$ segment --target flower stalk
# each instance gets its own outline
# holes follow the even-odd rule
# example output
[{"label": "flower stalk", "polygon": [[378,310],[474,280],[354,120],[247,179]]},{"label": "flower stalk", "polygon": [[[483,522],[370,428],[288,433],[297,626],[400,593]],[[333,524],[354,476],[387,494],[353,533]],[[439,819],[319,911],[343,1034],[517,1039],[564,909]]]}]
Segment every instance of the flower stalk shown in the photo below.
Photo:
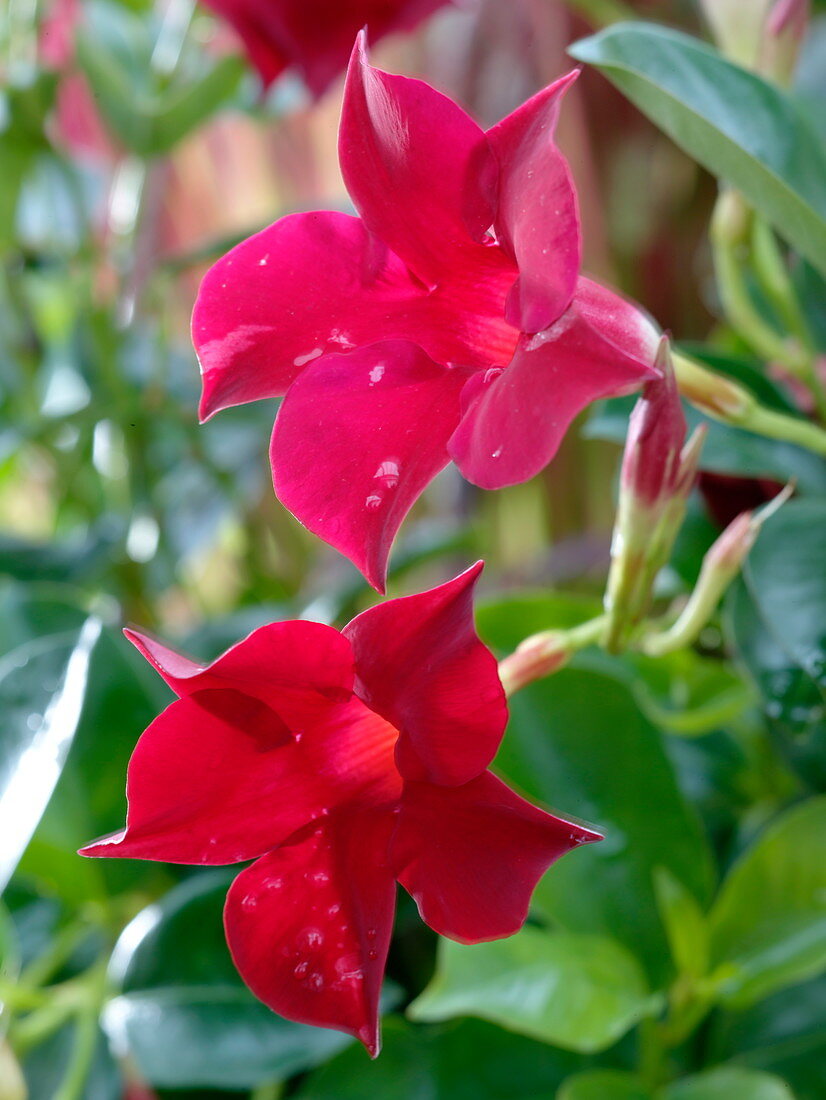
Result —
[{"label": "flower stalk", "polygon": [[679,391],[688,401],[706,415],[729,425],[769,438],[794,443],[826,458],[826,430],[809,421],[765,407],[743,386],[710,370],[675,351],[672,355]]},{"label": "flower stalk", "polygon": [[663,632],[651,634],[641,639],[640,647],[647,656],[658,657],[686,647],[694,643],[715,612],[723,595],[740,570],[764,523],[787,501],[794,491],[794,484],[790,484],[760,511],[742,513],[724,530],[705,555],[697,583],[680,615],[670,628]]},{"label": "flower stalk", "polygon": [[621,652],[648,609],[656,576],[668,560],[685,513],[686,502],[695,482],[700,453],[706,432],[701,426],[686,443],[687,427],[678,391],[667,337],[662,338],[657,360],[662,377],[647,384],[632,413],[622,465],[620,498],[612,543],[611,564],[605,595],[607,622],[603,643],[610,652]]}]

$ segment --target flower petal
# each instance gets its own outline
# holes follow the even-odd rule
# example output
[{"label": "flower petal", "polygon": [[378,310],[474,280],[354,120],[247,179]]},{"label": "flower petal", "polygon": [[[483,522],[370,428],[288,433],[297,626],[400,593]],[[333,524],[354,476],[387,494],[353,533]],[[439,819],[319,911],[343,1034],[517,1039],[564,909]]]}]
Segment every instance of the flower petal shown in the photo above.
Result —
[{"label": "flower petal", "polygon": [[533,889],[550,864],[577,845],[602,839],[598,833],[551,815],[523,800],[489,771],[460,788],[447,788],[425,783],[406,784],[391,856],[400,882],[416,901],[423,920],[438,933],[460,942],[471,943],[512,935],[525,922]]},{"label": "flower petal", "polygon": [[363,32],[356,41],[346,80],[339,137],[339,154],[342,173],[350,196],[369,229],[403,259],[426,285],[435,286],[463,253],[485,251],[479,244],[493,221],[496,174],[496,163],[484,133],[457,104],[421,81],[386,73],[368,64]]},{"label": "flower petal", "polygon": [[446,443],[460,417],[460,393],[469,373],[436,365],[413,343],[387,341],[344,355],[329,356],[306,370],[291,388],[277,416],[271,451],[275,490],[281,502],[315,533],[350,558],[378,590],[383,591],[387,560],[394,536],[415,499],[447,461]]},{"label": "flower petal", "polygon": [[267,624],[255,630],[208,665],[198,664],[172,650],[159,641],[132,629],[125,629],[125,635],[154,667],[177,695],[185,696],[204,689],[232,687],[281,710],[294,695],[302,705],[308,693],[315,693],[327,700],[345,701],[351,693],[353,680],[353,656],[351,648],[340,632],[327,625],[303,620]]},{"label": "flower petal", "polygon": [[581,277],[573,304],[553,326],[541,333],[521,338],[512,362],[502,372],[473,376],[463,393],[464,416],[447,447],[465,478],[485,489],[496,489],[532,478],[553,458],[571,421],[587,406],[598,399],[630,393],[659,374],[654,366],[659,335],[638,308],[607,289]]},{"label": "flower petal", "polygon": [[339,705],[309,697],[303,726],[296,696],[291,700],[290,722],[258,700],[234,690],[211,688],[173,702],[141,735],[130,762],[127,781],[128,812],[126,830],[82,849],[85,855],[140,858],[179,863],[224,864],[255,858],[343,802],[383,803],[398,797],[401,783],[392,761],[397,731],[356,699]]},{"label": "flower petal", "polygon": [[401,732],[396,750],[397,765],[404,778],[448,784],[463,784],[485,769],[498,749],[507,720],[507,707],[494,656],[478,638],[473,622],[473,590],[484,563],[479,562],[461,575],[428,592],[388,601],[363,612],[344,628],[343,633],[351,642],[356,656],[356,694]]},{"label": "flower petal", "polygon": [[205,274],[193,312],[192,335],[204,378],[200,415],[204,420],[222,408],[282,394],[310,361],[329,351],[340,351],[384,337],[388,318],[405,301],[423,293],[411,280],[402,262],[368,234],[359,218],[325,211],[289,215],[235,247]]},{"label": "flower petal", "polygon": [[581,239],[577,199],[567,162],[553,142],[562,96],[578,75],[578,70],[574,70],[537,94],[488,131],[488,138],[499,162],[499,201],[494,225],[499,243],[515,260],[519,269],[519,277],[510,292],[505,311],[506,320],[523,332],[534,333],[549,327],[568,308],[574,295],[581,262]]},{"label": "flower petal", "polygon": [[333,818],[267,855],[240,874],[229,891],[225,911],[225,927],[229,946],[238,970],[252,991],[276,1012],[298,1022],[336,1028],[360,1038],[374,1058],[379,1048],[378,1006],[382,979],[391,936],[396,887],[386,858],[394,816],[388,811]]}]

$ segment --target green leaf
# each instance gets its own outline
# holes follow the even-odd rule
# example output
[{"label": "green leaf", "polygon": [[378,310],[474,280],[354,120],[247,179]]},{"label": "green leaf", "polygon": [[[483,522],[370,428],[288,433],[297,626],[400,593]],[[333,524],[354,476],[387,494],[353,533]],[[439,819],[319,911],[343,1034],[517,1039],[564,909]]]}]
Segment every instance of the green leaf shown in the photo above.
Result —
[{"label": "green leaf", "polygon": [[171,891],[159,904],[147,907],[124,932],[112,956],[111,973],[124,992],[107,1005],[103,1015],[104,1028],[117,1049],[128,1049],[146,1080],[159,1087],[253,1087],[263,1081],[278,1080],[319,1064],[351,1042],[350,1038],[336,1031],[292,1023],[280,1017],[256,1000],[239,978],[225,944],[222,919],[223,900],[233,873],[223,871],[198,874]]},{"label": "green leaf", "polygon": [[718,1014],[712,1039],[714,1055],[777,1074],[790,1084],[799,1100],[821,1100],[826,1094],[826,1029],[822,1026],[826,1015],[826,975],[803,984],[790,987],[738,1013]]},{"label": "green leaf", "polygon": [[168,152],[175,144],[218,110],[236,91],[246,70],[240,57],[224,56],[204,76],[178,89],[173,89],[161,100],[153,129],[153,151],[157,153]]},{"label": "green leaf", "polygon": [[727,621],[739,655],[763,695],[766,714],[773,732],[786,755],[808,783],[822,788],[826,783],[826,571],[823,567],[823,548],[826,543],[826,501],[801,499],[790,502],[767,522],[743,568],[743,583],[735,588],[729,599]]},{"label": "green leaf", "polygon": [[740,662],[757,687],[770,734],[781,754],[807,785],[819,790],[826,790],[826,715],[824,711],[822,690],[779,643],[763,618],[742,578],[735,582],[727,598],[724,622]]},{"label": "green leaf", "polygon": [[279,1080],[324,1061],[351,1040],[337,1031],[297,1024],[276,1016],[239,985],[171,986],[126,994],[111,1000],[104,1010],[103,1025],[112,1042],[128,1050],[148,1083],[162,1088],[203,1087],[249,1088],[266,1081]]},{"label": "green leaf", "polygon": [[517,1032],[567,1049],[585,1053],[599,1051],[611,1045],[644,1016],[659,1010],[660,998],[650,996],[639,963],[624,947],[607,938],[527,927],[508,939],[468,946],[441,940],[436,976],[407,1011],[412,1019],[430,1021],[466,1015],[482,1017]]},{"label": "green leaf", "polygon": [[296,1094],[302,1100],[363,1100],[370,1095],[382,1100],[513,1100],[518,1092],[519,1100],[549,1100],[562,1080],[577,1069],[584,1059],[507,1031],[486,1022],[466,1019],[445,1025],[413,1026],[394,1016],[384,1023],[382,1054],[374,1063],[369,1063],[360,1047],[353,1045],[312,1074]]},{"label": "green leaf", "polygon": [[706,918],[695,899],[666,868],[655,868],[655,888],[658,907],[668,938],[672,955],[678,974],[698,978],[702,977],[708,972],[709,940]]},{"label": "green leaf", "polygon": [[665,1088],[662,1094],[662,1100],[734,1100],[738,1098],[745,1100],[795,1100],[789,1085],[778,1077],[759,1071],[737,1066],[721,1066],[674,1083]]},{"label": "green leaf", "polygon": [[[0,660],[0,888],[5,887],[34,831],[57,783],[79,721],[87,686],[90,655],[100,634],[101,624],[97,618],[89,617],[81,625],[55,633],[30,634],[29,639],[18,644]],[[47,622],[48,606],[41,609]],[[37,616],[37,607],[28,609]]]},{"label": "green leaf", "polygon": [[740,715],[754,700],[754,691],[730,666],[720,660],[706,658],[692,650],[681,650],[655,660],[638,654],[629,655],[627,660],[636,675],[632,681],[635,696],[647,717],[660,728],[682,736],[701,736],[721,727]]},{"label": "green leaf", "polygon": [[654,1100],[652,1095],[632,1074],[613,1070],[589,1070],[568,1079],[557,1093],[556,1100]]},{"label": "green leaf", "polygon": [[686,35],[666,27],[631,22],[612,26],[601,33],[576,43],[569,51],[577,60],[597,66],[634,104],[701,165],[742,192],[754,207],[763,214],[796,250],[822,271],[826,270],[826,155],[815,131],[792,99],[776,86],[722,58],[716,50]]},{"label": "green leaf", "polygon": [[[641,956],[655,987],[669,978],[669,950],[653,896],[653,870],[664,865],[702,902],[709,900],[711,885],[710,855],[698,821],[681,794],[660,734],[641,712],[629,685],[606,673],[618,666],[598,654],[582,653],[571,666],[517,693],[511,701],[511,722],[494,766],[520,789],[554,807],[558,813],[578,816],[594,824],[606,836],[604,841],[578,849],[554,865],[540,883],[534,898],[537,907],[570,931],[594,933],[616,938]],[[509,618],[505,602],[498,609],[495,630],[491,616],[482,624],[488,641],[505,649],[526,621],[524,599],[515,601]]]},{"label": "green leaf", "polygon": [[[70,1025],[63,1028],[33,1049],[23,1061],[23,1069],[28,1091],[27,1100],[53,1100],[60,1095],[60,1086],[68,1072],[74,1050],[76,1025]],[[83,1083],[82,1100],[123,1100],[124,1084],[119,1070],[108,1048],[102,1033],[98,1033],[93,1056],[87,1077]]]},{"label": "green leaf", "polygon": [[744,580],[764,620],[779,644],[823,691],[826,703],[826,572],[823,555],[826,544],[826,500],[793,500],[767,522],[743,569]]},{"label": "green leaf", "polygon": [[721,998],[735,1007],[744,1007],[786,985],[817,975],[826,968],[826,797],[818,797],[795,806],[773,821],[733,866],[725,880],[710,915],[713,962],[731,972],[721,989]]}]

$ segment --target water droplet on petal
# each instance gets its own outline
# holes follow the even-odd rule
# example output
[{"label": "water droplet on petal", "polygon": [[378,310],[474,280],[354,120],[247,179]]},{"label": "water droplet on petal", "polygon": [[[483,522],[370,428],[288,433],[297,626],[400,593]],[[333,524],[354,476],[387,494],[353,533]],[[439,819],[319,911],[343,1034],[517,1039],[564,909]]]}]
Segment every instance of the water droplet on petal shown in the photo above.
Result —
[{"label": "water droplet on petal", "polygon": [[300,946],[312,949],[318,949],[324,944],[324,936],[321,930],[313,927],[309,927],[300,932],[297,939]]},{"label": "water droplet on petal", "polygon": [[296,978],[300,979],[304,977],[307,973],[309,966],[308,961],[303,961],[295,966],[293,973]]},{"label": "water droplet on petal", "polygon": [[317,992],[321,991],[324,986],[324,980],[322,974],[315,972],[309,976],[307,983],[310,989]]},{"label": "water droplet on petal", "polygon": [[376,960],[379,954],[374,950],[372,949],[367,952],[367,958],[371,960]]},{"label": "water droplet on petal", "polygon": [[336,915],[340,912],[341,906],[337,903],[330,906],[327,911],[328,915],[332,917]]},{"label": "water droplet on petal", "polygon": [[258,899],[255,895],[251,894],[244,897],[241,904],[242,909],[248,912],[253,910],[258,905]]}]

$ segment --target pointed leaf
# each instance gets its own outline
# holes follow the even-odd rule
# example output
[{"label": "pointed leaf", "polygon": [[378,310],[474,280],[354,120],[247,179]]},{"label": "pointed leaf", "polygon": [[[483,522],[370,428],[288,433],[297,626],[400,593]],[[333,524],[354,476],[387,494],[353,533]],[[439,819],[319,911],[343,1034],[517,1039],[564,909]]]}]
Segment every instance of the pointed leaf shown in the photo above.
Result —
[{"label": "pointed leaf", "polygon": [[696,39],[666,27],[632,22],[617,24],[596,35],[576,43],[569,52],[578,60],[595,65],[645,114],[691,156],[718,177],[739,189],[796,249],[821,271],[826,271],[826,154],[818,137],[792,99],[778,87],[722,58],[717,51]]}]

